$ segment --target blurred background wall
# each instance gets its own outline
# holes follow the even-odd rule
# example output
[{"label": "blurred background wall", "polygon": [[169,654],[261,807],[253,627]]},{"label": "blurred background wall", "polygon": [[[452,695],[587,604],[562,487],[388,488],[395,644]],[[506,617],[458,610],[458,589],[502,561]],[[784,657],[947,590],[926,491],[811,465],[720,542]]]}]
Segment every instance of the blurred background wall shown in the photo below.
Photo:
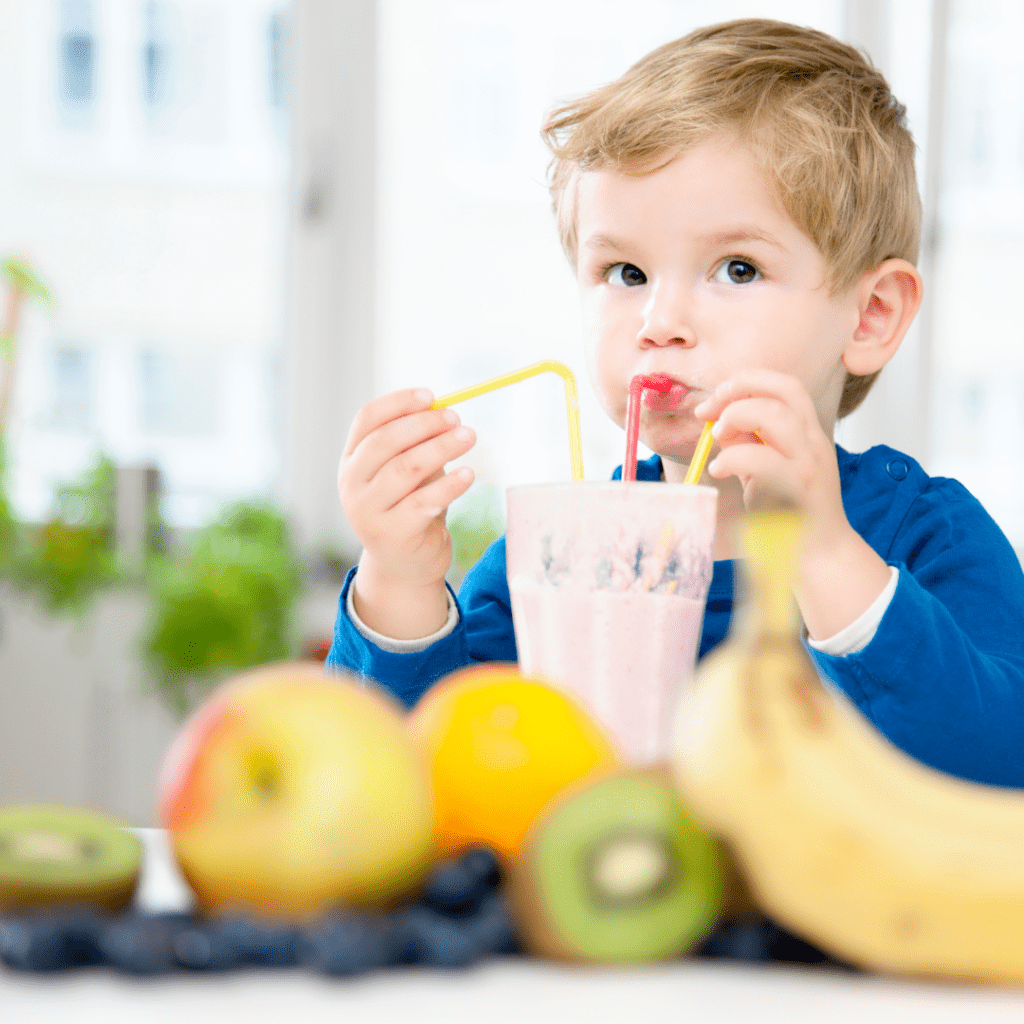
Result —
[{"label": "blurred background wall", "polygon": [[[180,541],[239,498],[267,499],[284,509],[307,566],[299,632],[329,634],[337,580],[316,571],[317,551],[342,564],[359,553],[336,500],[335,469],[353,413],[368,397],[396,387],[423,383],[439,394],[544,357],[568,361],[580,378],[586,476],[605,479],[621,458],[622,433],[604,420],[585,383],[574,282],[557,242],[544,181],[546,158],[537,129],[552,104],[614,78],[650,49],[709,21],[708,5],[690,0],[647,0],[642,18],[607,0],[0,0],[0,255],[25,257],[50,287],[54,303],[27,305],[21,325],[7,447],[6,487],[13,510],[28,523],[51,516],[58,484],[83,473],[101,451],[120,465],[155,465],[161,472],[160,513]],[[1017,47],[1024,9],[1012,0],[736,0],[727,16],[771,16],[821,28],[867,49],[909,108],[924,195],[926,304],[912,333],[862,410],[840,426],[838,441],[856,450],[883,441],[918,458],[931,473],[958,476],[985,504],[1020,551],[1024,546],[1024,317],[1013,275],[1024,257],[1024,58]],[[146,600],[123,590],[103,596],[86,615],[54,617],[0,579],[0,800],[46,798],[106,806],[140,824],[149,823],[153,775],[176,717],[151,685],[137,650]],[[541,377],[466,404],[460,411],[481,438],[468,458],[479,479],[462,503],[500,511],[508,484],[568,477],[568,444],[557,380]]]}]

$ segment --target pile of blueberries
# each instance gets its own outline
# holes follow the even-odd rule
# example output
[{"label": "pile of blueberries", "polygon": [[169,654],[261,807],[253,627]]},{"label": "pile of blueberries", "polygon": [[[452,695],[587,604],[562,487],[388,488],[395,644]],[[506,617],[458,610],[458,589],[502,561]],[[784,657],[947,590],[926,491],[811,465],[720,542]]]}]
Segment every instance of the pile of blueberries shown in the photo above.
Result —
[{"label": "pile of blueberries", "polygon": [[834,957],[799,937],[767,917],[757,917],[749,919],[722,922],[692,954],[698,957],[741,961],[755,963],[782,963],[811,965],[851,970],[851,965]]},{"label": "pile of blueberries", "polygon": [[[245,916],[209,918],[191,914],[145,914],[135,910],[109,917],[83,907],[0,918],[0,961],[19,971],[56,971],[100,964],[140,978],[184,970],[218,972],[250,968],[303,968],[333,976],[350,976],[402,964],[451,969],[468,967],[490,956],[521,954],[521,943],[503,891],[500,863],[491,850],[480,845],[434,867],[418,900],[389,912],[339,911],[303,928],[272,924]],[[789,962],[843,966],[766,918],[721,924],[694,954],[699,957],[757,962]]]},{"label": "pile of blueberries", "polygon": [[184,969],[211,972],[256,967],[273,968],[300,967],[336,976],[347,976],[401,964],[441,968],[463,968],[491,955],[516,954],[520,949],[517,933],[502,890],[499,861],[487,847],[474,847],[458,858],[436,864],[418,901],[389,912],[338,911],[305,928],[272,924],[245,916],[209,918],[191,914],[144,914],[132,910],[112,918],[84,908],[0,918],[0,959],[11,968],[29,971],[53,971],[101,964],[134,976],[155,976]]}]

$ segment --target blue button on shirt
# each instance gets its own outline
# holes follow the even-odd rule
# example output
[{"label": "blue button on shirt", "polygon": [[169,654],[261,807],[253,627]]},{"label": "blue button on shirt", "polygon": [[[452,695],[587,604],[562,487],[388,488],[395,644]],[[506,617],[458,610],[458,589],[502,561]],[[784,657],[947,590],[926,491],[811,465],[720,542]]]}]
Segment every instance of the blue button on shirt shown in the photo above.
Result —
[{"label": "blue button on shirt", "polygon": [[889,460],[886,465],[886,470],[891,477],[897,481],[903,480],[907,475],[910,468],[907,462],[901,458]]}]

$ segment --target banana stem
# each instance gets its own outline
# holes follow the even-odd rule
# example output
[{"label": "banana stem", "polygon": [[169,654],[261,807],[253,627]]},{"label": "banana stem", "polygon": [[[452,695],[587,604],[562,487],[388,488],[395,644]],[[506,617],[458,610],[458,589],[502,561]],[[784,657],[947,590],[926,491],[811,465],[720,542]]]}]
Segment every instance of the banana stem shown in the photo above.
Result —
[{"label": "banana stem", "polygon": [[792,593],[798,567],[803,531],[802,517],[796,509],[767,509],[751,513],[747,518],[745,527],[748,545],[751,552],[754,606],[758,613],[753,627],[758,635],[783,636],[791,637],[798,634],[800,623],[799,611]]}]

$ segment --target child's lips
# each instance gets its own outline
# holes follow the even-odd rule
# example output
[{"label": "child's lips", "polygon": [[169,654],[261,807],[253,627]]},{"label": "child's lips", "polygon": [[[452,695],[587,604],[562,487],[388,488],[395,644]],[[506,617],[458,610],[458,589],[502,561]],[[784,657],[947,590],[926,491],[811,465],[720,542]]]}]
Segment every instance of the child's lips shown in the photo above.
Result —
[{"label": "child's lips", "polygon": [[686,402],[690,392],[686,386],[679,382],[673,381],[669,390],[665,392],[661,392],[650,389],[644,389],[642,393],[642,404],[644,408],[659,412],[675,412],[680,410]]}]

